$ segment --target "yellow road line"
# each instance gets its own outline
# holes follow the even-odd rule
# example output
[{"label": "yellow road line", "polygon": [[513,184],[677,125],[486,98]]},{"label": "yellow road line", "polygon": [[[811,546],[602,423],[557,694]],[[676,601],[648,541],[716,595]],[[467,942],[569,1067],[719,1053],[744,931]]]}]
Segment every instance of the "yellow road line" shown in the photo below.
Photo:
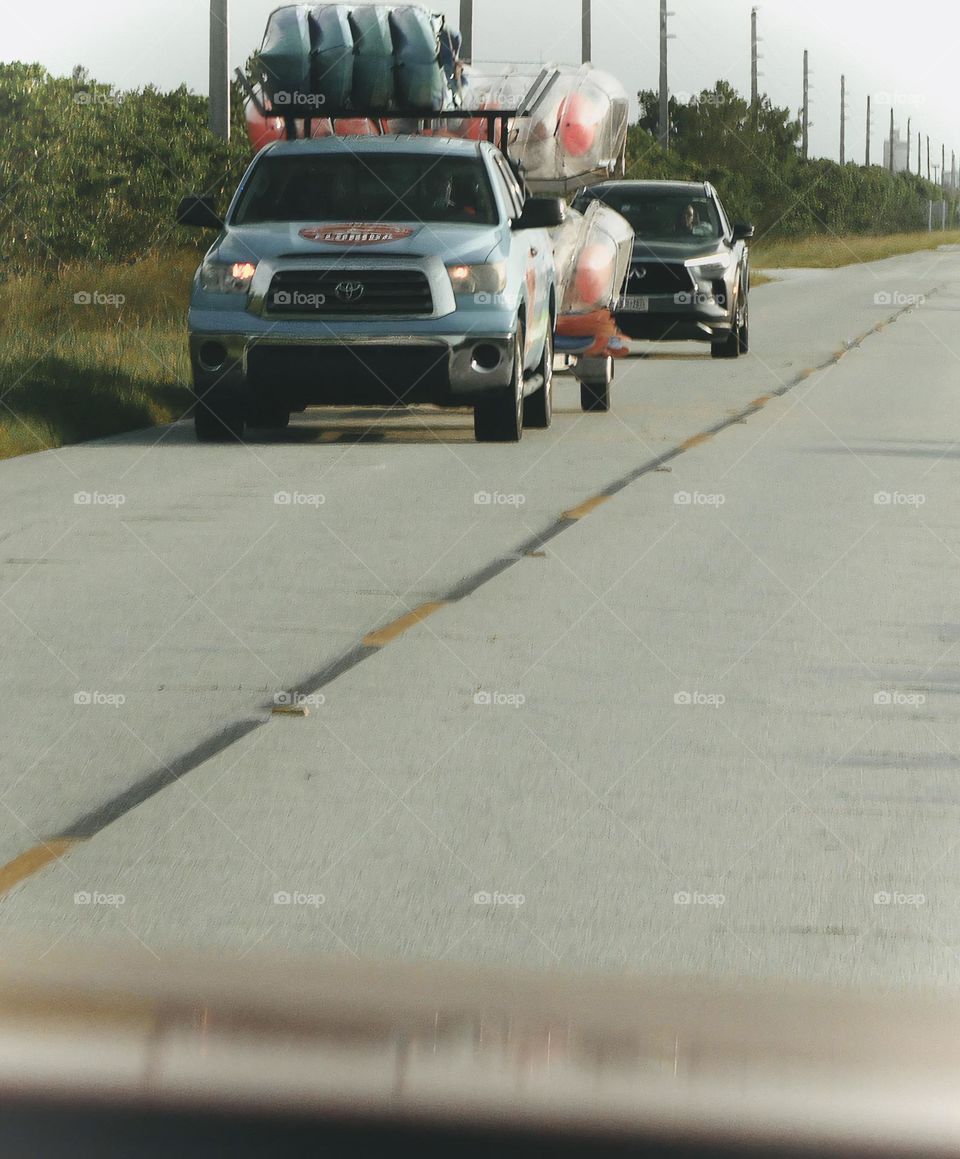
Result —
[{"label": "yellow road line", "polygon": [[713,439],[714,433],[701,433],[685,440],[679,444],[680,450],[687,450],[703,444]]},{"label": "yellow road line", "polygon": [[392,641],[417,624],[447,605],[448,601],[438,601],[425,603],[381,628],[366,635],[362,642],[366,647],[381,647]]},{"label": "yellow road line", "polygon": [[588,515],[598,507],[609,500],[612,497],[608,495],[600,495],[592,498],[573,508],[563,512],[561,517],[575,520],[583,518]]},{"label": "yellow road line", "polygon": [[55,838],[29,849],[0,868],[0,894],[6,893],[16,885],[52,862],[63,858],[78,842],[71,839]]}]

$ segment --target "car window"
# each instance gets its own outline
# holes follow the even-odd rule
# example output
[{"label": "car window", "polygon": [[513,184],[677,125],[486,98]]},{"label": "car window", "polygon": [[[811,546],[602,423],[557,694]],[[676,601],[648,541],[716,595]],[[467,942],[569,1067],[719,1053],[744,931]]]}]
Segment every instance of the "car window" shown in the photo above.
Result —
[{"label": "car window", "polygon": [[590,201],[598,197],[628,220],[638,238],[644,240],[687,240],[716,239],[723,234],[723,225],[714,200],[704,192],[683,193],[620,189],[611,189],[594,193],[588,192],[577,198],[576,207],[583,210]]},{"label": "car window", "polygon": [[266,156],[249,179],[233,215],[232,224],[241,225],[270,222],[318,221],[420,222],[433,223],[453,222],[488,225],[497,223],[497,212],[487,170],[479,158],[447,157],[428,154],[401,153],[389,155],[344,153],[332,155]]}]

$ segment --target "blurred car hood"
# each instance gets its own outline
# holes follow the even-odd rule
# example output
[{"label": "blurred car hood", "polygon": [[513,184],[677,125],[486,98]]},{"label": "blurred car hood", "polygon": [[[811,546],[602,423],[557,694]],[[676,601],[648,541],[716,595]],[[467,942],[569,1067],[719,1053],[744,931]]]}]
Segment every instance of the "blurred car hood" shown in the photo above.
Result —
[{"label": "blurred car hood", "polygon": [[211,1107],[478,1125],[513,1125],[545,1133],[664,1138],[711,1143],[789,1144],[839,1153],[955,1154],[960,1144],[960,1014],[954,1001],[897,995],[865,996],[785,986],[490,970],[475,967],[312,958],[236,958],[175,952],[162,956],[113,948],[8,946],[0,967],[0,1094],[107,1100],[138,1106]]}]

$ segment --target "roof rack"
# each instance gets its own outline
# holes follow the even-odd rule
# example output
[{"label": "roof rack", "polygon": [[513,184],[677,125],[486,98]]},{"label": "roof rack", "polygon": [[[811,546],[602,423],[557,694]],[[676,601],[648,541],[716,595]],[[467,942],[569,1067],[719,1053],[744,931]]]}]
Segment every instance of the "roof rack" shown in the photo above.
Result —
[{"label": "roof rack", "polygon": [[[438,111],[426,111],[422,109],[405,110],[398,108],[353,108],[313,110],[309,113],[291,113],[267,108],[245,74],[238,67],[236,74],[238,82],[260,115],[284,120],[287,139],[295,139],[297,122],[304,123],[304,136],[311,136],[312,122],[316,120],[362,119],[378,122],[389,120],[412,120],[418,122],[421,131],[429,127],[432,122],[447,120],[481,120],[486,122],[487,140],[499,147],[509,161],[510,121],[520,118],[530,118],[535,114],[560,77],[560,70],[543,68],[531,87],[515,109],[471,109],[459,107]],[[499,123],[499,140],[497,129]]]}]

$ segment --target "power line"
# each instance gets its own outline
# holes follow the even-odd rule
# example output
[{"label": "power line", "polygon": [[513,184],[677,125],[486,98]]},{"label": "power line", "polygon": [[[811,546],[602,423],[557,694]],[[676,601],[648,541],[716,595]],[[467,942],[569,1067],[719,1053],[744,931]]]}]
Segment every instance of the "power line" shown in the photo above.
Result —
[{"label": "power line", "polygon": [[461,45],[461,56],[464,61],[471,64],[473,57],[473,0],[460,0],[460,31],[462,40]]},{"label": "power line", "polygon": [[667,9],[667,0],[660,0],[660,77],[659,100],[659,139],[663,148],[669,149],[670,145],[668,65],[668,41],[673,38],[668,34],[668,18],[675,14]]},{"label": "power line", "polygon": [[809,51],[804,49],[803,64],[803,94],[802,117],[802,156],[805,161],[809,158],[809,130],[810,126],[809,113]]},{"label": "power line", "polygon": [[846,86],[845,75],[841,75],[841,100],[840,123],[840,153],[839,160],[841,165],[846,164],[846,115],[847,111],[846,96]]},{"label": "power line", "polygon": [[210,28],[209,47],[209,129],[222,139],[230,141],[230,97],[228,0],[210,0],[209,19]]}]

